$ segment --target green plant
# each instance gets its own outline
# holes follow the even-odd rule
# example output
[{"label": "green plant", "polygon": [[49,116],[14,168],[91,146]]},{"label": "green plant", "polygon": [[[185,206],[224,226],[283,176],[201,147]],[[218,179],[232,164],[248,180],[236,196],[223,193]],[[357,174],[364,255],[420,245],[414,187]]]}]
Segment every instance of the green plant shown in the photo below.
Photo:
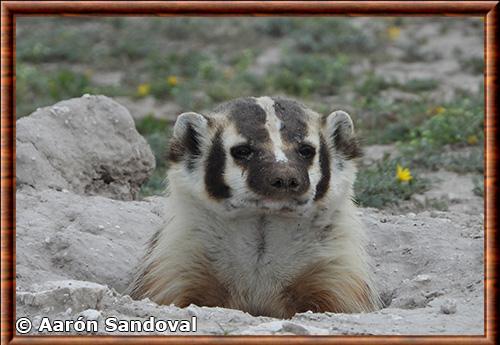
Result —
[{"label": "green plant", "polygon": [[[433,116],[411,131],[408,141],[399,143],[400,152],[406,159],[414,164],[433,169],[448,166],[456,171],[470,171],[471,168],[482,171],[483,149],[484,133],[483,129],[484,125],[482,101],[474,102],[467,98],[441,107],[439,113]],[[446,155],[442,153],[445,146],[456,149],[461,148],[472,147],[473,154],[457,155]]]},{"label": "green plant", "polygon": [[401,182],[396,177],[397,166],[401,163],[399,159],[391,159],[387,156],[377,162],[374,166],[361,168],[359,172],[354,186],[355,198],[361,206],[368,207],[382,208],[387,205],[391,205],[396,204],[402,200],[409,200],[412,195],[424,192],[429,188],[429,182],[425,179],[421,178],[412,171],[412,179],[407,182]]},{"label": "green plant", "polygon": [[464,58],[460,59],[461,64],[465,71],[466,71],[472,74],[483,74],[484,72],[484,58],[482,57],[471,57],[469,58]]},{"label": "green plant", "polygon": [[268,82],[274,90],[304,97],[309,95],[313,92],[317,94],[333,94],[338,93],[339,89],[350,75],[347,65],[348,58],[343,55],[338,55],[334,58],[317,55],[294,55],[285,57],[281,63],[273,69],[269,77]]},{"label": "green plant", "polygon": [[355,86],[355,90],[358,95],[366,97],[375,97],[379,95],[381,91],[386,90],[394,84],[385,78],[381,76],[376,75],[372,70],[364,78],[362,82]]},{"label": "green plant", "polygon": [[[92,93],[98,90],[91,87],[89,79],[85,74],[74,72],[66,69],[62,69],[52,73],[41,71],[39,68],[21,63],[16,66],[16,116],[19,117],[27,115],[38,107],[43,106],[47,106],[60,100],[80,96],[85,93]],[[35,106],[30,100],[35,97],[39,99]]]},{"label": "green plant", "polygon": [[437,81],[433,79],[411,79],[404,83],[398,83],[397,86],[400,90],[413,93],[417,93],[436,89],[438,85],[438,81]]},{"label": "green plant", "polygon": [[408,140],[413,129],[417,127],[428,118],[429,102],[424,98],[403,102],[392,102],[380,97],[372,95],[358,99],[355,105],[358,110],[359,122],[358,126],[360,131],[368,144],[385,144]]},{"label": "green plant", "polygon": [[294,31],[300,27],[300,23],[292,18],[267,18],[257,22],[256,26],[256,30],[260,33],[274,37],[281,37]]},{"label": "green plant", "polygon": [[300,23],[300,28],[289,33],[293,40],[293,46],[299,51],[305,53],[314,53],[337,54],[340,50],[344,53],[357,54],[363,54],[372,52],[378,48],[378,41],[374,35],[357,27],[353,26],[351,21],[340,18],[316,18],[313,20],[305,20]]}]

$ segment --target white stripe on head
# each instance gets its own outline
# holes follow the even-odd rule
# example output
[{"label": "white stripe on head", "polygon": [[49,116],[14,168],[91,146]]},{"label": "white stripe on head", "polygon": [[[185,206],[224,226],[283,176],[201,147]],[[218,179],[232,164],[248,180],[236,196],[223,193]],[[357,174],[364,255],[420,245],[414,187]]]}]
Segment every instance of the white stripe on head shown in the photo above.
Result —
[{"label": "white stripe on head", "polygon": [[257,104],[263,108],[266,114],[266,123],[265,125],[268,131],[272,145],[275,158],[276,162],[288,162],[288,159],[285,154],[283,150],[283,144],[281,139],[280,130],[283,125],[281,121],[276,115],[274,108],[274,102],[271,98],[266,96],[267,97],[260,97],[256,99]]}]

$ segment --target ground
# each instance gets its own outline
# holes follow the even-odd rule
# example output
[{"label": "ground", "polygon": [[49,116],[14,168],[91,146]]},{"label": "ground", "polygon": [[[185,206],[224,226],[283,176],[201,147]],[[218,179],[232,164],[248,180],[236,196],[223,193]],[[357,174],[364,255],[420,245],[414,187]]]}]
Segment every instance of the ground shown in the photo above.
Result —
[{"label": "ground", "polygon": [[[17,154],[16,239],[17,317],[28,315],[37,323],[43,315],[62,319],[119,317],[124,318],[187,318],[196,314],[200,334],[483,334],[484,221],[483,178],[484,167],[483,100],[483,43],[481,19],[447,18],[398,18],[270,19],[180,20],[121,18],[91,20],[20,18],[17,27],[17,110],[18,122]],[[239,311],[191,306],[184,309],[129,299],[125,291],[146,240],[161,224],[168,211],[162,208],[166,163],[163,156],[172,123],[181,111],[201,111],[231,97],[280,93],[301,100],[324,114],[340,108],[351,113],[365,151],[355,188],[359,210],[370,239],[368,249],[386,308],[369,314],[300,314],[289,320],[254,317]],[[100,93],[111,97],[125,108],[104,97],[87,96],[51,107],[53,103],[86,93]],[[410,172],[412,179],[406,182],[396,177],[398,165]],[[80,143],[100,143],[89,157],[81,149]],[[83,117],[68,117],[65,106]],[[121,109],[114,118],[108,109]],[[66,149],[54,152],[54,143]],[[84,168],[87,176],[77,175]],[[80,165],[65,164],[74,160]]]}]

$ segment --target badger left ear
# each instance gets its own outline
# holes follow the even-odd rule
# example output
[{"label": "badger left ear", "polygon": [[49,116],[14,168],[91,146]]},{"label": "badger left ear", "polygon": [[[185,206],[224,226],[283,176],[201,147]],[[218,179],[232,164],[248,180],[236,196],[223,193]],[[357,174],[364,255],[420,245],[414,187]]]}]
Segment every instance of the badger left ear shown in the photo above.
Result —
[{"label": "badger left ear", "polygon": [[325,124],[327,136],[332,140],[335,150],[341,154],[345,159],[349,160],[361,157],[362,155],[362,151],[359,142],[354,133],[354,126],[351,117],[345,112],[340,110],[333,112],[326,117],[326,124]]},{"label": "badger left ear", "polygon": [[173,135],[177,138],[183,140],[186,135],[191,136],[202,131],[206,130],[207,125],[208,121],[203,115],[193,112],[187,112],[179,115],[176,120],[174,127]]}]

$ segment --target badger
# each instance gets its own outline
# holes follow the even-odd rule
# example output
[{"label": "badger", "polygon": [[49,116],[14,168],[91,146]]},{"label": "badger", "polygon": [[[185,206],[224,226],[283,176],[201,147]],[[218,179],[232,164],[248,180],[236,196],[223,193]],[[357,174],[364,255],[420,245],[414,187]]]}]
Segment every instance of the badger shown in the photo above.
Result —
[{"label": "badger", "polygon": [[189,112],[179,115],[174,126],[168,152],[168,215],[164,227],[152,236],[129,291],[133,299],[148,298],[156,303],[184,307],[190,304],[238,309],[254,315],[289,318],[300,311],[348,313],[373,311],[380,306],[380,300],[373,282],[365,246],[365,234],[353,201],[353,184],[356,173],[356,158],[361,157],[361,149],[353,130],[353,123],[347,112],[339,111],[323,116],[296,101],[287,98],[267,97],[240,98],[227,102],[204,114]]}]

